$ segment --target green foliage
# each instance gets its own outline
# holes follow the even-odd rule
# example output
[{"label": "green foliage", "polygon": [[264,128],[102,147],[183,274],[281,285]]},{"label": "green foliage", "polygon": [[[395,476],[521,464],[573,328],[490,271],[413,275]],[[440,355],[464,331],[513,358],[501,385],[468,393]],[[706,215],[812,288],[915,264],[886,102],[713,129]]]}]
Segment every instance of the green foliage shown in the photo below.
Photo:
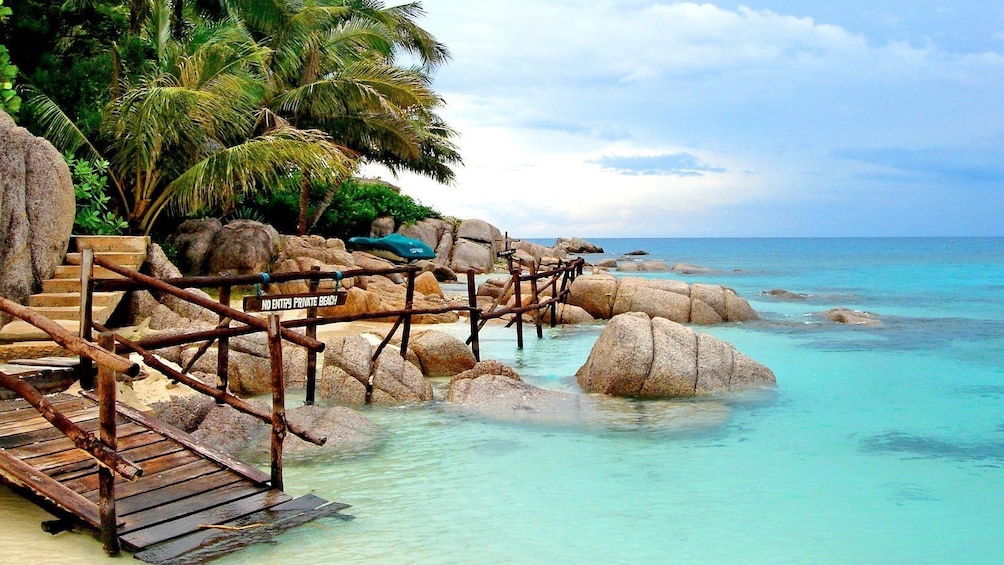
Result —
[{"label": "green foliage", "polygon": [[[375,183],[361,183],[355,179],[343,181],[336,192],[334,201],[325,212],[314,231],[320,235],[345,239],[353,236],[368,235],[372,221],[380,216],[392,216],[398,226],[413,223],[428,217],[442,217],[437,211],[383,184]],[[289,187],[250,203],[246,202],[244,208],[255,207],[261,209],[261,215],[282,233],[295,233],[299,203],[299,182],[291,183]],[[313,183],[310,188],[311,201],[316,202],[328,187]]]},{"label": "green foliage", "polygon": [[[18,67],[12,64],[10,54],[6,46],[0,44],[0,109],[12,115],[16,115],[20,109],[21,103],[21,99],[15,90],[14,81],[18,73]],[[0,23],[4,23],[12,13],[12,9],[3,5],[3,0],[0,0]]]},{"label": "green foliage", "polygon": [[74,223],[76,232],[81,234],[114,235],[122,233],[129,225],[115,212],[111,208],[111,199],[106,193],[108,162],[103,160],[92,162],[65,156],[74,182],[74,190],[77,203],[77,211]]}]

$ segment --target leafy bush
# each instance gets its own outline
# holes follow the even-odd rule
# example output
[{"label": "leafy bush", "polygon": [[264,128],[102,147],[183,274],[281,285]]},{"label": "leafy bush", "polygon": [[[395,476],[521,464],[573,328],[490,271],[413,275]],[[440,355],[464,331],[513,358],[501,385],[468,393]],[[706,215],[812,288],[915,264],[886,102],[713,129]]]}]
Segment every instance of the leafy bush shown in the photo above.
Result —
[{"label": "leafy bush", "polygon": [[74,222],[76,233],[100,235],[114,235],[122,233],[129,225],[111,208],[110,199],[106,192],[108,162],[103,160],[91,162],[65,155],[73,179],[77,210]]},{"label": "leafy bush", "polygon": [[[20,109],[21,99],[17,94],[14,88],[14,81],[18,72],[18,68],[10,62],[11,58],[8,50],[6,46],[0,44],[0,109],[12,115],[16,115]],[[11,8],[3,6],[3,0],[0,0],[0,23],[5,22],[8,17],[12,14]]]},{"label": "leafy bush", "polygon": [[[397,225],[413,223],[428,217],[442,217],[437,211],[419,203],[409,196],[399,193],[392,188],[378,183],[361,183],[354,179],[348,179],[340,185],[331,204],[322,216],[313,232],[328,237],[346,238],[361,235],[369,235],[370,225],[376,217],[389,216],[394,218]],[[263,214],[276,229],[283,233],[295,233],[299,207],[299,182],[291,182],[289,188],[279,191],[268,197],[258,199],[253,205],[261,208]],[[322,199],[327,189],[324,185],[311,185],[310,190],[310,202],[315,203]],[[245,202],[245,209],[251,203]]]}]

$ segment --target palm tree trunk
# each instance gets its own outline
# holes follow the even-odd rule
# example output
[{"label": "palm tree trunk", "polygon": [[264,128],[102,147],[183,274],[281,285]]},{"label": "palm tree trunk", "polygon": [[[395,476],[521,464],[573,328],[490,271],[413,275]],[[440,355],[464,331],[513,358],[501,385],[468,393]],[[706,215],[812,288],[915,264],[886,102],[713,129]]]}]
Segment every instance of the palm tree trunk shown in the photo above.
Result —
[{"label": "palm tree trunk", "polygon": [[327,189],[324,196],[318,204],[313,214],[307,222],[309,226],[308,231],[314,229],[324,213],[333,201],[336,193],[341,184],[341,182],[330,185]]},{"label": "palm tree trunk", "polygon": [[297,235],[302,236],[306,235],[308,218],[309,190],[309,180],[305,173],[302,179],[299,206],[299,212],[297,228]]}]

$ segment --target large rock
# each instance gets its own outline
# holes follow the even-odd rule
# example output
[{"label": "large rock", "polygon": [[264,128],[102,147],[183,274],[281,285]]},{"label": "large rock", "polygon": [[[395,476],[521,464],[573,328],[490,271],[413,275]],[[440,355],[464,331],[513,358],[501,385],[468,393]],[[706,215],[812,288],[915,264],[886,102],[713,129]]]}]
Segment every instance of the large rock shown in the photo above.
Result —
[{"label": "large rock", "polygon": [[759,317],[746,300],[740,297],[731,289],[717,285],[696,284],[689,286],[681,281],[649,280],[633,277],[618,278],[608,274],[602,273],[577,277],[570,287],[569,303],[582,308],[594,317],[605,319],[628,312],[643,312],[652,317],[663,317],[679,323],[692,323],[704,325],[754,320]]},{"label": "large rock", "polygon": [[[214,405],[193,434],[198,439],[203,443],[211,446],[215,449],[231,455],[238,454],[250,448],[260,437],[268,432],[268,426],[256,417],[243,413],[227,405]],[[255,400],[250,402],[263,411],[270,412],[270,408],[263,402]]]},{"label": "large rock", "polygon": [[416,355],[421,371],[427,376],[452,376],[475,367],[476,360],[470,348],[461,340],[449,334],[438,331],[430,330],[419,334],[409,342],[409,348]]},{"label": "large rock", "polygon": [[555,248],[562,250],[568,253],[579,254],[604,253],[603,248],[578,237],[570,238],[557,238]]},{"label": "large rock", "polygon": [[458,239],[465,239],[490,245],[493,251],[497,250],[499,244],[501,243],[502,235],[499,229],[485,221],[477,219],[467,219],[462,222],[458,228],[457,235]]},{"label": "large rock", "polygon": [[663,318],[651,318],[643,313],[629,313],[616,316],[609,321],[594,346],[586,362],[576,373],[579,385],[586,391],[626,397],[655,398],[675,397],[741,389],[756,386],[773,386],[776,382],[774,375],[768,368],[737,351],[732,345],[705,334],[697,334],[687,327]]},{"label": "large rock", "polygon": [[251,220],[235,220],[226,225],[213,236],[205,261],[205,272],[211,275],[232,274],[253,274],[268,271],[278,256],[281,245],[280,236],[273,227]]},{"label": "large rock", "polygon": [[476,273],[488,273],[492,271],[494,263],[494,255],[491,244],[483,243],[463,239],[456,242],[453,251],[452,261],[449,266],[455,273],[465,273],[471,269]]},{"label": "large rock", "polygon": [[609,319],[613,314],[613,309],[620,281],[617,277],[607,274],[596,274],[577,277],[569,287],[569,303],[582,308],[596,319]]},{"label": "large rock", "polygon": [[[65,256],[75,217],[75,198],[70,172],[60,153],[45,139],[31,135],[27,130],[16,126],[10,116],[0,110],[0,295],[20,303],[26,303],[28,296],[39,289],[42,281],[51,278]],[[0,327],[11,318],[0,313]]]},{"label": "large rock", "polygon": [[336,238],[326,239],[317,235],[310,235],[306,236],[285,236],[279,259],[289,259],[298,260],[304,258],[314,259],[323,265],[340,266],[349,269],[356,267],[352,255],[347,250],[343,241]]},{"label": "large rock", "polygon": [[396,351],[384,350],[375,363],[371,362],[373,351],[371,343],[360,336],[334,338],[328,342],[324,354],[324,365],[319,391],[320,396],[349,404],[363,404],[367,402],[367,389],[371,389],[369,401],[373,403],[392,404],[429,401],[433,398],[431,384],[426,381],[418,368],[404,360]]},{"label": "large rock", "polygon": [[827,311],[822,314],[827,320],[841,324],[867,326],[883,326],[882,322],[876,315],[872,313],[843,308],[835,308]]},{"label": "large rock", "polygon": [[186,274],[200,274],[204,272],[206,257],[216,234],[223,228],[223,224],[217,218],[207,218],[205,219],[192,219],[186,220],[179,225],[175,232],[170,238],[171,242],[177,251],[178,268]]},{"label": "large rock", "polygon": [[374,238],[380,238],[394,233],[395,225],[395,221],[393,217],[387,216],[383,216],[375,219],[371,222],[369,237]]}]

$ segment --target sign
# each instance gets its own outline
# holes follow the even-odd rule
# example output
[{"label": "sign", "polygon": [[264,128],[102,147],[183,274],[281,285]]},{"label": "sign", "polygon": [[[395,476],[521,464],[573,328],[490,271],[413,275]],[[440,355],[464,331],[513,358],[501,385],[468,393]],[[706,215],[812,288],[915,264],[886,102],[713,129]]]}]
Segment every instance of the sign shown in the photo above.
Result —
[{"label": "sign", "polygon": [[249,296],[245,296],[243,302],[244,310],[251,312],[267,312],[310,308],[315,307],[326,307],[342,305],[346,300],[346,292],[332,292],[328,293],[313,293]]},{"label": "sign", "polygon": [[504,250],[497,252],[497,256],[503,258],[511,257],[512,256],[516,253],[516,249],[506,249],[508,250]]}]

